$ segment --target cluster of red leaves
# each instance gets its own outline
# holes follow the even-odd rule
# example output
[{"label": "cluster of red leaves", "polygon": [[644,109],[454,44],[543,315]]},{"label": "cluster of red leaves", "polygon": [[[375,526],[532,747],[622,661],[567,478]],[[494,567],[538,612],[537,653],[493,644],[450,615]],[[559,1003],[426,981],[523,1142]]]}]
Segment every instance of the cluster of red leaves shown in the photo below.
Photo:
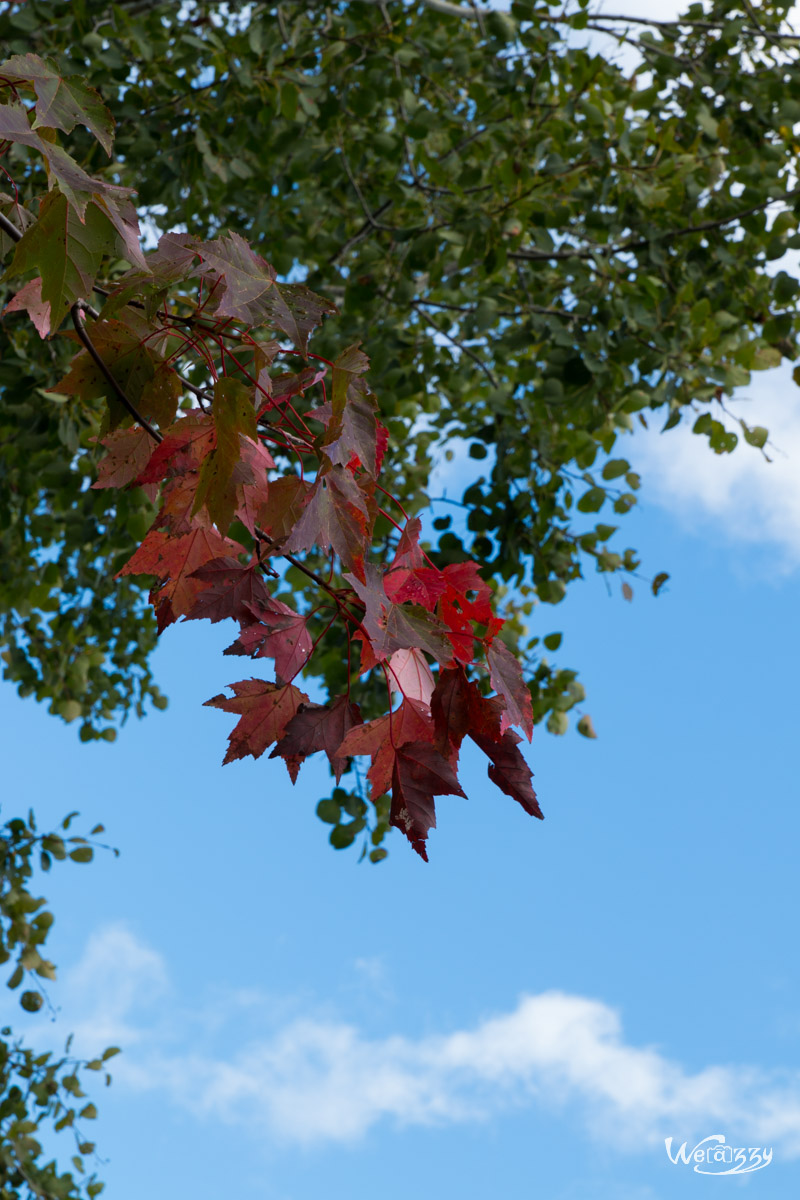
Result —
[{"label": "cluster of red leaves", "polygon": [[[26,311],[44,337],[71,311],[80,350],[54,392],[109,402],[97,488],[143,487],[159,507],[152,527],[119,574],[152,576],[151,598],[160,632],[179,619],[235,620],[240,633],[225,653],[274,661],[274,679],[245,679],[206,703],[238,716],[224,761],[265,753],[284,759],[293,782],[308,755],[324,752],[338,782],[352,756],[368,755],[372,801],[391,792],[390,819],[423,858],[437,794],[465,795],[456,777],[461,743],[468,735],[490,760],[489,777],[529,813],[541,817],[514,725],[532,737],[531,699],[519,663],[498,635],[503,623],[492,611],[490,590],[471,561],[439,567],[423,552],[418,518],[399,525],[381,506],[380,469],[389,438],[364,377],[369,361],[356,345],[331,363],[308,353],[308,336],[335,307],[300,284],[281,284],[271,266],[234,232],[205,242],[184,234],[166,234],[154,252],[143,256],[133,235],[136,214],[126,198],[64,163],[65,154],[34,130],[28,110],[16,101],[0,108],[0,135],[41,150],[57,183],[39,205],[39,219],[20,237],[11,274],[37,269],[8,307]],[[50,93],[62,97],[56,127],[69,130],[77,120],[111,140],[100,99],[48,77],[34,55],[5,64],[14,85],[37,95],[36,120]],[[296,684],[322,636],[335,622],[345,635],[349,668],[346,693],[315,704]],[[303,572],[319,591],[319,607],[297,612],[270,593],[281,559]],[[104,252],[126,248],[133,269],[115,285],[99,315],[85,302]],[[385,679],[388,712],[365,723],[349,692],[354,679],[374,670]],[[382,567],[370,560],[378,517],[400,533],[391,562]],[[278,372],[274,363],[283,352],[299,355],[306,365],[298,372]],[[315,643],[309,625],[323,607],[332,615]],[[202,387],[177,372],[193,362],[202,366]],[[286,334],[295,350],[285,351],[261,331]],[[487,676],[497,695],[487,699],[477,680]]]}]

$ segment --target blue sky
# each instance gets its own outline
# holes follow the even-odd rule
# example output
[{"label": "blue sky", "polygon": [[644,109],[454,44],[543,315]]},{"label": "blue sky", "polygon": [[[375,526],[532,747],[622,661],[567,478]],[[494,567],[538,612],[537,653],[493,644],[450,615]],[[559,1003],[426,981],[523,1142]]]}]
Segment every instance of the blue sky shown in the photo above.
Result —
[{"label": "blue sky", "polygon": [[[60,973],[50,992],[60,1017],[22,1015],[9,995],[0,1014],[42,1044],[73,1031],[86,1054],[119,1043],[114,1086],[98,1095],[100,1171],[114,1200],[177,1194],[243,1200],[405,1200],[408,1194],[515,1200],[664,1200],[746,1190],[751,1197],[795,1198],[800,1174],[800,970],[794,948],[798,896],[797,712],[800,408],[788,373],[757,378],[750,416],[775,430],[771,466],[747,446],[723,463],[683,431],[635,438],[629,457],[644,467],[643,503],[617,536],[641,550],[647,574],[670,570],[670,583],[656,600],[639,584],[632,604],[592,576],[559,607],[539,610],[542,632],[564,630],[560,661],[580,668],[598,741],[536,733],[529,754],[546,820],[536,823],[490,785],[478,757],[463,773],[470,798],[442,797],[427,867],[394,835],[389,860],[374,867],[331,849],[313,808],[330,786],[325,770],[307,763],[294,790],[278,762],[221,763],[231,718],[200,705],[239,674],[221,654],[231,631],[194,623],[168,629],[157,655],[158,676],[171,708],[125,728],[116,744],[79,745],[75,732],[2,685],[7,816],[33,805],[43,825],[79,808],[85,828],[101,820],[122,856],[55,870],[43,885],[58,915],[50,946]],[[712,1181],[667,1158],[663,1139],[693,1142],[716,1132],[736,1146],[773,1148],[773,1163],[753,1175]]]}]

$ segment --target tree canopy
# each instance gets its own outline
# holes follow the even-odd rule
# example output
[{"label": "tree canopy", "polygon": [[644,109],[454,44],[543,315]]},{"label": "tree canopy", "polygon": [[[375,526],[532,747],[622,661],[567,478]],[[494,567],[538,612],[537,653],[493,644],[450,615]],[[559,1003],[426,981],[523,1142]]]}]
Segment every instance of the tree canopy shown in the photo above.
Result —
[{"label": "tree canopy", "polygon": [[[636,551],[622,546],[621,518],[635,503],[639,482],[623,440],[636,421],[691,422],[720,454],[736,441],[719,420],[719,405],[755,371],[795,356],[794,276],[772,265],[796,243],[796,41],[783,30],[786,4],[693,6],[681,21],[651,24],[526,3],[476,19],[427,5],[99,4],[32,1],[0,11],[0,37],[8,52],[47,55],[101,93],[116,117],[114,164],[88,131],[76,130],[70,151],[88,173],[136,190],[136,206],[161,229],[184,228],[200,238],[235,229],[285,277],[298,278],[336,303],[340,313],[315,339],[320,355],[363,341],[390,438],[386,484],[412,516],[426,508],[432,463],[451,453],[473,462],[465,492],[435,504],[438,563],[472,557],[523,595],[514,633],[526,658],[535,718],[562,732],[568,709],[583,697],[574,672],[553,667],[540,640],[553,620],[540,609],[529,633],[524,625],[536,600],[554,604],[589,565],[606,572],[639,570]],[[71,348],[7,317],[2,332],[2,604],[5,671],[21,690],[80,720],[82,737],[107,736],[121,715],[162,699],[146,663],[156,635],[137,583],[112,577],[151,519],[144,496],[92,493],[99,408],[46,394]],[[609,31],[640,52],[638,68],[586,43],[586,32]],[[41,170],[17,147],[5,160],[10,173]],[[767,432],[742,426],[742,438],[760,447]]]},{"label": "tree canopy", "polygon": [[[556,604],[585,569],[638,574],[637,552],[618,548],[618,520],[634,506],[640,480],[619,439],[654,419],[668,430],[686,419],[719,455],[738,443],[720,419],[727,398],[756,371],[796,357],[795,277],[771,264],[799,245],[797,37],[783,28],[788,5],[694,4],[680,21],[650,22],[516,0],[509,13],[463,9],[444,0],[415,4],[58,3],[0,4],[0,120],[5,313],[0,334],[0,603],[5,677],[91,738],[113,738],[119,720],[165,703],[147,663],[157,635],[178,618],[238,621],[230,654],[274,660],[275,680],[247,679],[207,703],[239,716],[225,760],[272,749],[294,778],[308,753],[325,752],[338,787],[318,808],[336,847],[363,842],[375,862],[390,823],[424,856],[435,795],[459,792],[457,753],[466,734],[489,756],[489,777],[532,815],[541,816],[514,725],[530,737],[535,720],[560,733],[584,694],[575,672],[547,661],[560,645],[537,604]],[[94,1196],[100,1185],[41,1165],[37,1123],[48,1115],[62,1128],[93,1116],[73,1064],[2,1043],[2,1195]],[[14,986],[55,973],[40,952],[52,919],[26,889],[33,857],[90,861],[89,841],[37,832],[33,815],[4,827],[0,918]],[[459,497],[430,495],[430,476],[443,456],[457,458],[465,488]],[[338,786],[355,757],[370,755],[369,780]],[[329,701],[317,704],[293,682],[301,672],[318,679]],[[768,431],[739,422],[743,441],[762,450]],[[433,536],[426,539],[419,517],[434,505]],[[22,1008],[40,1008],[40,991],[26,987]],[[79,1134],[76,1172],[94,1147]],[[638,56],[616,61],[608,36]]]}]

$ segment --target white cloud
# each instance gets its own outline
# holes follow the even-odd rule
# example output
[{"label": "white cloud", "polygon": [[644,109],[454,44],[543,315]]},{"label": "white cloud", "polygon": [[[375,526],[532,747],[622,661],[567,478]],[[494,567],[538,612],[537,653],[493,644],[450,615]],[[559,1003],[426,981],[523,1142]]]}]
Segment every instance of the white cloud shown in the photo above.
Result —
[{"label": "white cloud", "polygon": [[710,523],[728,539],[772,544],[777,549],[780,565],[787,570],[800,565],[800,391],[786,368],[757,375],[748,393],[752,399],[735,399],[727,404],[731,412],[751,426],[761,425],[769,429],[770,439],[766,451],[769,463],[759,451],[743,442],[738,423],[715,411],[714,416],[740,435],[740,444],[731,455],[717,455],[710,451],[706,437],[693,434],[689,423],[662,434],[656,431],[658,418],[653,419],[654,430],[636,432],[629,456],[643,475],[643,497],[669,509],[685,524],[698,528],[707,536]]},{"label": "white cloud", "polygon": [[120,926],[99,932],[66,980],[66,1025],[73,1013],[80,1012],[79,1036],[92,1054],[107,1035],[126,1049],[113,1070],[118,1084],[143,1093],[156,1090],[193,1115],[251,1127],[259,1137],[298,1143],[354,1142],[387,1120],[401,1126],[485,1121],[511,1108],[569,1109],[570,1120],[577,1113],[591,1134],[624,1152],[662,1143],[670,1134],[681,1140],[721,1129],[730,1137],[779,1148],[784,1157],[800,1157],[800,1073],[779,1075],[750,1069],[713,1065],[693,1074],[656,1049],[628,1044],[617,1012],[600,1001],[554,991],[523,997],[512,1011],[484,1019],[470,1028],[429,1036],[367,1036],[355,1026],[322,1013],[291,1017],[281,1008],[278,1027],[268,1028],[271,1005],[250,995],[245,1006],[263,1017],[261,1029],[245,1041],[241,1032],[242,997],[232,996],[229,1026],[238,1042],[231,1053],[212,1052],[203,1009],[185,1013],[175,1002],[162,958]]}]

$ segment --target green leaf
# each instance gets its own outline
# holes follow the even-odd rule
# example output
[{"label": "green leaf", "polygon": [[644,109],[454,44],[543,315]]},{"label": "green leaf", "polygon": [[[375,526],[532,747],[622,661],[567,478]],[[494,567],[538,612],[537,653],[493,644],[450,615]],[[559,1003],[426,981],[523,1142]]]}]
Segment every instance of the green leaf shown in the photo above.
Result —
[{"label": "green leaf", "polygon": [[96,91],[78,76],[62,76],[54,65],[46,63],[35,54],[29,53],[24,55],[16,55],[0,64],[0,76],[13,83],[31,86],[36,95],[34,128],[41,127],[57,128],[69,134],[77,123],[86,125],[110,156],[113,142],[114,119]]},{"label": "green leaf", "polygon": [[651,590],[653,595],[657,596],[670,577],[667,572],[659,572],[654,578],[651,583]]},{"label": "green leaf", "polygon": [[626,459],[609,460],[604,466],[602,472],[602,477],[606,480],[612,480],[625,474],[630,469],[630,465]]},{"label": "green leaf", "polygon": [[769,431],[764,427],[759,426],[749,427],[743,422],[741,422],[745,440],[751,445],[757,448],[763,448],[767,441],[769,436]]},{"label": "green leaf", "polygon": [[42,280],[42,299],[50,304],[50,327],[53,332],[58,329],[71,305],[76,301],[89,296],[104,254],[112,247],[113,241],[108,221],[94,203],[87,206],[85,224],[81,222],[62,194],[50,191],[41,202],[39,220],[26,232],[16,248],[14,257],[5,277],[12,277],[31,270],[38,270]]},{"label": "green leaf", "polygon": [[578,500],[577,505],[578,510],[585,513],[596,512],[602,507],[606,499],[606,493],[604,489],[599,487],[592,487]]},{"label": "green leaf", "polygon": [[341,818],[341,807],[339,803],[331,798],[327,798],[320,801],[317,806],[316,811],[318,817],[324,822],[333,825],[337,825]]},{"label": "green leaf", "polygon": [[24,977],[24,968],[19,964],[15,969],[7,982],[7,987],[14,990],[21,983]]},{"label": "green leaf", "polygon": [[329,838],[330,844],[336,849],[347,849],[354,841],[358,831],[354,826],[364,824],[354,821],[347,824],[337,824],[331,831]]}]

